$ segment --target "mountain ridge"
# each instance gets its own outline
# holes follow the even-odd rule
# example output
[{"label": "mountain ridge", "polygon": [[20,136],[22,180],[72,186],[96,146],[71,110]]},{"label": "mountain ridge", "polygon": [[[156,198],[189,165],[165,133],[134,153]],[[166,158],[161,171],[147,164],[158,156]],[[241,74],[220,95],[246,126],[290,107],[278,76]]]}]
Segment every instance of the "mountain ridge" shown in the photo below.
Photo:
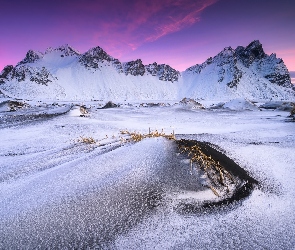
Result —
[{"label": "mountain ridge", "polygon": [[167,64],[160,64],[155,63],[144,65],[141,59],[126,62],[121,62],[107,53],[99,46],[90,49],[82,54],[67,44],[55,48],[48,48],[44,53],[29,50],[24,58],[15,66],[9,65],[4,68],[0,75],[0,89],[14,96],[28,98],[75,99],[146,99],[150,100],[155,99],[177,99],[185,97],[200,99],[231,99],[237,97],[244,97],[250,99],[293,99],[295,95],[294,87],[291,81],[290,75],[282,59],[276,58],[275,54],[267,55],[264,51],[262,45],[257,39],[245,47],[239,46],[235,49],[227,47],[213,57],[209,57],[204,63],[194,65],[182,72],[177,71]]}]

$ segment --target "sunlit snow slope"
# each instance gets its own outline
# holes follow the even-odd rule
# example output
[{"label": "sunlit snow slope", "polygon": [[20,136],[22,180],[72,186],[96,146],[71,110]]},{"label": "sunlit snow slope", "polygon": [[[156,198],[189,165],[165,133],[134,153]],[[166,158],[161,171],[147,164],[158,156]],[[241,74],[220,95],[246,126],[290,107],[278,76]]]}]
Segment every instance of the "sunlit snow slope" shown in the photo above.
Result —
[{"label": "sunlit snow slope", "polygon": [[244,97],[252,100],[261,99],[291,100],[295,98],[289,73],[283,61],[277,58],[275,54],[268,55],[264,53],[262,46],[259,41],[254,41],[246,47],[239,46],[235,50],[229,47],[225,49],[216,56],[208,59],[202,64],[193,66],[181,73],[167,65],[154,63],[145,66],[140,59],[131,62],[123,63],[109,55],[99,47],[92,48],[83,55],[67,45],[54,49],[50,48],[42,53],[29,50],[25,58],[14,67],[10,65],[4,68],[0,76],[0,91],[12,97],[32,99],[87,100],[177,100],[187,97],[203,99],[230,99],[238,97]]}]

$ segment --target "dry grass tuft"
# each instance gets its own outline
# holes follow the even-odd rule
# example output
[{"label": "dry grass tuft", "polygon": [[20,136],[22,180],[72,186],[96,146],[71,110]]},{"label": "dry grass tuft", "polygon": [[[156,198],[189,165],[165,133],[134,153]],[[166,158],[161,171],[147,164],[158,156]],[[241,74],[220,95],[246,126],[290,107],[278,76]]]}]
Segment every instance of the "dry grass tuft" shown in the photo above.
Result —
[{"label": "dry grass tuft", "polygon": [[180,145],[179,149],[181,153],[186,153],[190,157],[191,163],[191,168],[193,168],[193,165],[198,166],[205,172],[211,184],[209,187],[216,196],[220,196],[219,192],[223,192],[225,190],[229,193],[229,184],[234,184],[234,179],[232,175],[221,166],[219,162],[214,160],[209,154],[209,156],[204,153],[199,146],[195,145],[191,146],[186,146]]},{"label": "dry grass tuft", "polygon": [[173,130],[173,133],[169,134],[164,133],[164,132],[163,128],[160,133],[158,130],[152,131],[149,128],[149,132],[148,134],[144,134],[137,132],[130,132],[127,130],[122,130],[119,132],[123,135],[128,135],[130,136],[130,140],[134,142],[138,142],[144,139],[145,138],[162,137],[172,140],[175,140],[175,135]]},{"label": "dry grass tuft", "polygon": [[96,140],[92,137],[82,137],[82,136],[78,139],[78,143],[79,142],[87,144],[96,144]]}]

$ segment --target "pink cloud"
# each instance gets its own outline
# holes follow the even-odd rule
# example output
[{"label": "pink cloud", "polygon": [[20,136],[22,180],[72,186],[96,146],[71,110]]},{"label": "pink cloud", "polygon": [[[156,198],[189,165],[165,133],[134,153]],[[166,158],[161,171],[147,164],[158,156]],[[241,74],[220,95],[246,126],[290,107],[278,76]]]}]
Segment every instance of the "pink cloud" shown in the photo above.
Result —
[{"label": "pink cloud", "polygon": [[[48,47],[52,47],[68,43],[83,53],[91,47],[100,46],[104,49],[111,55],[120,59],[125,55],[132,53],[144,44],[151,43],[170,34],[180,31],[200,21],[202,12],[209,6],[220,0],[163,0],[159,1],[155,0],[130,0],[126,1],[118,0],[108,0],[104,1],[90,0],[70,0],[59,3],[52,1],[39,1],[37,6],[33,5],[29,8],[27,4],[22,2],[16,20],[24,20],[29,23],[23,25],[28,28],[25,32],[19,31],[18,36],[23,38],[21,56],[17,59],[10,60],[8,55],[4,57],[3,51],[0,52],[4,64],[10,63],[10,61],[14,64],[23,58],[27,50],[31,49],[43,51]],[[42,22],[35,18],[35,15],[31,15],[29,19],[25,17],[25,12],[21,11],[26,8],[42,17]],[[18,47],[19,38],[14,45]],[[16,24],[16,28],[23,27]],[[6,33],[11,34],[10,29]],[[34,34],[34,36],[27,35]]]},{"label": "pink cloud", "polygon": [[[145,40],[146,41],[151,42],[171,33],[173,33],[192,25],[200,20],[200,16],[202,11],[209,6],[217,2],[217,0],[213,0],[209,1],[197,1],[189,3],[189,1],[178,1],[174,3],[175,7],[177,9],[177,13],[171,13],[175,15],[168,16],[170,17],[166,22],[160,23],[157,26],[154,33],[150,34]],[[183,10],[179,12],[179,9]]]},{"label": "pink cloud", "polygon": [[[97,27],[97,31],[93,34],[92,43],[105,47],[108,52],[118,57],[128,51],[136,50],[137,48],[145,43],[152,42],[172,33],[179,31],[200,21],[202,11],[206,9],[209,6],[217,2],[219,0],[178,0],[146,1],[133,1],[126,6],[119,5],[125,15],[114,15],[111,20],[100,20]],[[100,8],[97,12],[101,12]]]}]

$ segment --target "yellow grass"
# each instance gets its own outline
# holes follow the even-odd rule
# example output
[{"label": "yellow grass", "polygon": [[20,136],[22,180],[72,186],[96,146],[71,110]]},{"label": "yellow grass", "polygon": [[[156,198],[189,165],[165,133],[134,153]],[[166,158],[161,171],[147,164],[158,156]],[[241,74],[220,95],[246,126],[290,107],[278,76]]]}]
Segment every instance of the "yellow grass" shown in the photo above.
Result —
[{"label": "yellow grass", "polygon": [[221,166],[219,162],[214,160],[209,154],[209,156],[204,153],[199,146],[195,145],[192,146],[180,146],[179,149],[181,153],[186,153],[190,158],[190,164],[191,170],[194,163],[202,169],[204,170],[210,180],[211,184],[209,187],[213,192],[216,196],[220,196],[217,191],[217,189],[223,189],[223,187],[226,187],[228,191],[228,187],[226,183],[226,178],[228,178],[228,180],[233,181],[234,179],[229,172],[228,172]]},{"label": "yellow grass", "polygon": [[160,133],[158,130],[152,131],[149,128],[149,133],[147,134],[145,134],[137,132],[131,132],[127,130],[122,130],[119,132],[123,135],[129,135],[131,140],[131,141],[138,142],[146,138],[161,137],[163,137],[171,140],[175,140],[175,136],[174,131],[170,134],[165,134],[163,128]]},{"label": "yellow grass", "polygon": [[79,142],[87,144],[96,144],[96,140],[92,137],[82,137],[82,136],[78,139],[78,143]]}]

